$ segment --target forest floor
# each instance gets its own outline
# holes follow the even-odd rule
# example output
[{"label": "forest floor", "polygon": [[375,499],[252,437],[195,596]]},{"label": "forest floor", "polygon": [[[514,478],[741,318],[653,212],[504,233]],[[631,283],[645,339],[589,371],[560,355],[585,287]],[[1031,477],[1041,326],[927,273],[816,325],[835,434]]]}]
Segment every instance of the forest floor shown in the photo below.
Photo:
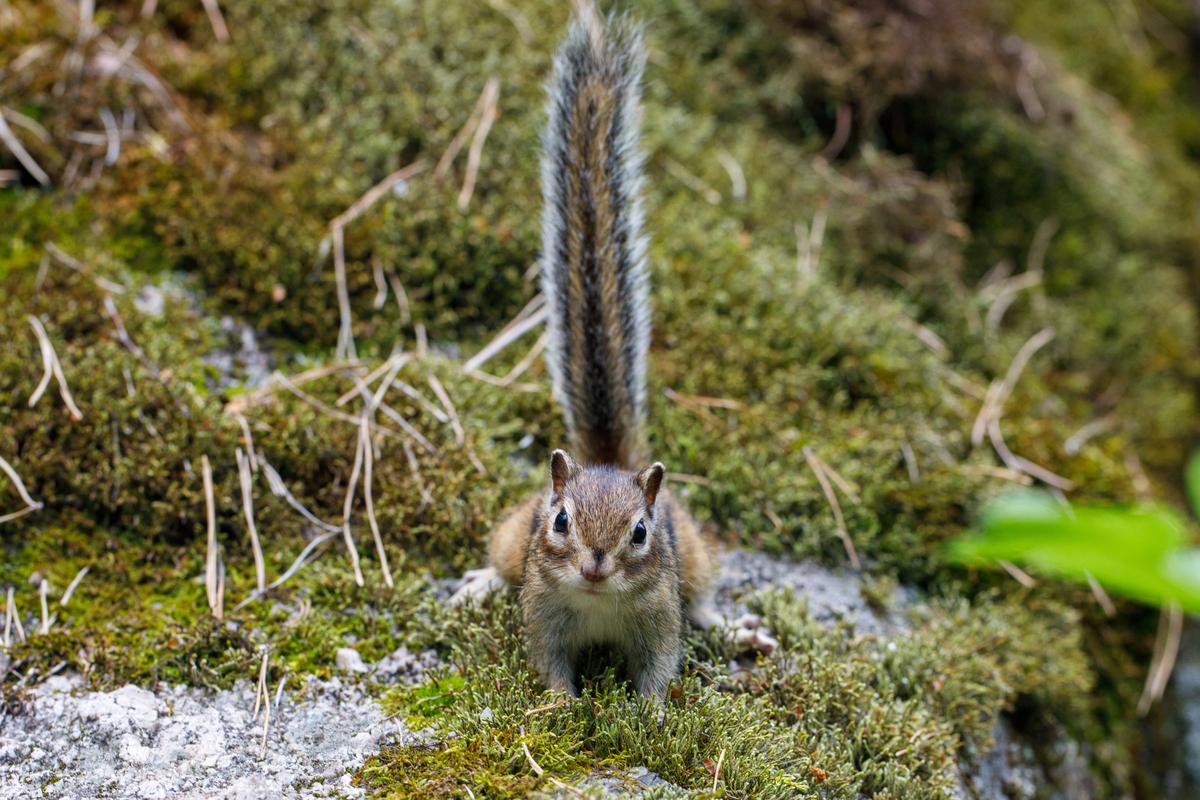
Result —
[{"label": "forest floor", "polygon": [[[445,602],[459,574],[482,563],[488,533],[504,511],[543,484],[548,455],[565,437],[542,358],[544,306],[537,284],[544,81],[569,17],[566,2],[270,0],[255,3],[0,1],[0,600],[0,795],[61,797],[303,793],[506,798],[580,791],[747,798],[1162,797],[1200,784],[1180,742],[1200,741],[1171,701],[1144,707],[1159,615],[1106,593],[1010,568],[968,569],[947,560],[946,548],[999,493],[1036,487],[1076,501],[1183,503],[1177,477],[1197,437],[1200,111],[1193,12],[1174,0],[1076,3],[1070,15],[1046,0],[791,3],[658,0],[626,5],[645,23],[648,58],[642,125],[654,327],[649,374],[649,441],[677,493],[724,550],[724,610],[760,614],[780,640],[770,659],[741,652],[718,632],[693,632],[665,710],[631,699],[618,664],[596,657],[578,702],[560,703],[531,674],[512,595],[457,609]],[[1197,656],[1184,640],[1179,675],[1190,676]],[[253,711],[266,692],[273,718]]]}]

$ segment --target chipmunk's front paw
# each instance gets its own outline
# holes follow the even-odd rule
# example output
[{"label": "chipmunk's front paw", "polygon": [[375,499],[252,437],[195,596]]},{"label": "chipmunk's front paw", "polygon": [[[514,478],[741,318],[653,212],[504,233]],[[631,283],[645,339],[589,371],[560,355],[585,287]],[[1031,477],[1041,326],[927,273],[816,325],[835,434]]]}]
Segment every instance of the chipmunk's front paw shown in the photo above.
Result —
[{"label": "chipmunk's front paw", "polygon": [[745,614],[732,622],[732,633],[734,644],[755,650],[769,656],[778,648],[778,641],[762,623],[761,617],[751,614]]},{"label": "chipmunk's front paw", "polygon": [[469,570],[465,573],[459,587],[450,598],[449,602],[450,606],[457,606],[469,601],[477,602],[504,588],[506,584],[493,566],[480,569]]}]

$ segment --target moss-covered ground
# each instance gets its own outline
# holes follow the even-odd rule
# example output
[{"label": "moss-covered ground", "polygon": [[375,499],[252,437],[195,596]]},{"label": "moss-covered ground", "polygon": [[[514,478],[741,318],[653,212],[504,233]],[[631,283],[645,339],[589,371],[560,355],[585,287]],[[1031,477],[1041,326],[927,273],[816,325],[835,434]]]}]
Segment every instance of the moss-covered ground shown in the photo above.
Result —
[{"label": "moss-covered ground", "polygon": [[[538,359],[508,387],[465,374],[461,365],[534,298],[542,88],[568,3],[287,0],[222,4],[229,41],[222,41],[200,2],[102,2],[87,21],[74,3],[0,1],[0,112],[29,155],[23,163],[0,146],[0,448],[44,509],[0,526],[0,576],[33,629],[40,576],[49,582],[53,627],[11,647],[5,688],[66,663],[99,687],[167,680],[218,686],[253,676],[261,647],[271,648],[274,674],[330,674],[336,648],[352,644],[370,662],[403,645],[438,648],[448,665],[434,681],[387,695],[388,705],[435,733],[431,747],[386,749],[355,777],[378,796],[524,796],[602,767],[645,766],[701,797],[939,797],[957,789],[956,762],[986,748],[997,714],[1015,712],[1030,730],[1052,724],[1085,745],[1099,797],[1145,790],[1137,768],[1134,708],[1153,639],[1153,614],[1129,605],[1108,619],[1087,591],[953,569],[941,559],[941,543],[965,529],[981,503],[1022,477],[970,434],[988,391],[1039,330],[1055,332],[1014,380],[998,422],[1009,450],[1071,482],[1071,498],[1177,500],[1173,478],[1195,436],[1200,111],[1194,79],[1196,22],[1177,0],[1075,3],[1070,14],[1043,0],[911,3],[654,0],[628,6],[646,21],[649,52],[644,119],[655,329],[651,367],[651,439],[689,504],[723,542],[845,566],[835,515],[805,455],[812,452],[850,484],[840,507],[870,585],[906,584],[922,595],[909,632],[890,642],[814,622],[798,600],[768,593],[756,600],[783,647],[750,676],[730,674],[731,653],[716,637],[692,636],[687,666],[663,715],[634,701],[614,674],[597,673],[582,701],[553,707],[528,669],[511,598],[452,613],[433,601],[432,582],[479,563],[489,526],[534,484],[563,431]],[[380,415],[373,498],[396,587],[385,586],[360,497],[351,518],[366,581],[359,588],[339,535],[287,583],[235,611],[256,585],[234,451],[247,445],[238,409],[261,455],[317,517],[339,524],[359,434],[356,383],[396,351],[412,352],[386,402],[430,441],[427,449]],[[416,159],[430,164],[345,227],[347,276],[358,362],[335,357],[339,317],[329,224],[372,186]],[[268,579],[278,578],[317,531],[270,491],[261,465],[252,488]],[[238,348],[224,316],[255,329],[282,374],[331,367],[294,394],[277,380],[252,388],[213,357]],[[499,115],[481,151],[471,196],[460,209],[470,144],[437,176],[433,170],[495,76]],[[202,455],[213,464],[226,619],[208,614]],[[73,420],[52,386],[32,408],[43,360],[28,315],[43,321],[83,419]],[[484,366],[502,376],[526,356],[532,333]],[[429,376],[451,397],[464,431],[447,424]],[[90,568],[65,608],[56,600],[82,567]],[[1091,422],[1095,435],[1076,448],[1065,443]],[[1,513],[22,503],[7,481]],[[547,772],[536,776],[521,745]]]}]

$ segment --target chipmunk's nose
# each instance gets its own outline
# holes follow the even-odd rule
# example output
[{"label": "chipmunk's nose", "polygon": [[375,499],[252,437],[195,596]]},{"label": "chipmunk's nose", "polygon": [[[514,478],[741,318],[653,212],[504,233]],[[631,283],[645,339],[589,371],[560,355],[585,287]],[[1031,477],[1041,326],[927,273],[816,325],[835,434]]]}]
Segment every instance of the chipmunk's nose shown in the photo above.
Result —
[{"label": "chipmunk's nose", "polygon": [[581,574],[588,582],[597,583],[601,582],[606,579],[608,572],[604,568],[605,553],[603,549],[595,548],[592,551],[592,564],[581,564]]}]

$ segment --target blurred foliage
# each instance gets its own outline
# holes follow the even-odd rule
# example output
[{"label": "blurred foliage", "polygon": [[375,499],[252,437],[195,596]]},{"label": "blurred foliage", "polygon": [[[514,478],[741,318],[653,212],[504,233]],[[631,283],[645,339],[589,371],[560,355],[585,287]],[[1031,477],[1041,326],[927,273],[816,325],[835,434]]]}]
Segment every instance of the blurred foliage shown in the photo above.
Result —
[{"label": "blurred foliage", "polygon": [[[1122,596],[1161,606],[1172,604],[1192,613],[1200,613],[1200,548],[1186,547],[1190,539],[1187,523],[1167,507],[1104,508],[1065,504],[1051,496],[1038,493],[1008,494],[989,504],[982,516],[976,532],[948,543],[951,559],[974,566],[1002,560],[1031,565],[1045,572],[1085,583],[1093,579]],[[1194,509],[1200,494],[1200,454],[1189,460],[1187,487]]]}]

